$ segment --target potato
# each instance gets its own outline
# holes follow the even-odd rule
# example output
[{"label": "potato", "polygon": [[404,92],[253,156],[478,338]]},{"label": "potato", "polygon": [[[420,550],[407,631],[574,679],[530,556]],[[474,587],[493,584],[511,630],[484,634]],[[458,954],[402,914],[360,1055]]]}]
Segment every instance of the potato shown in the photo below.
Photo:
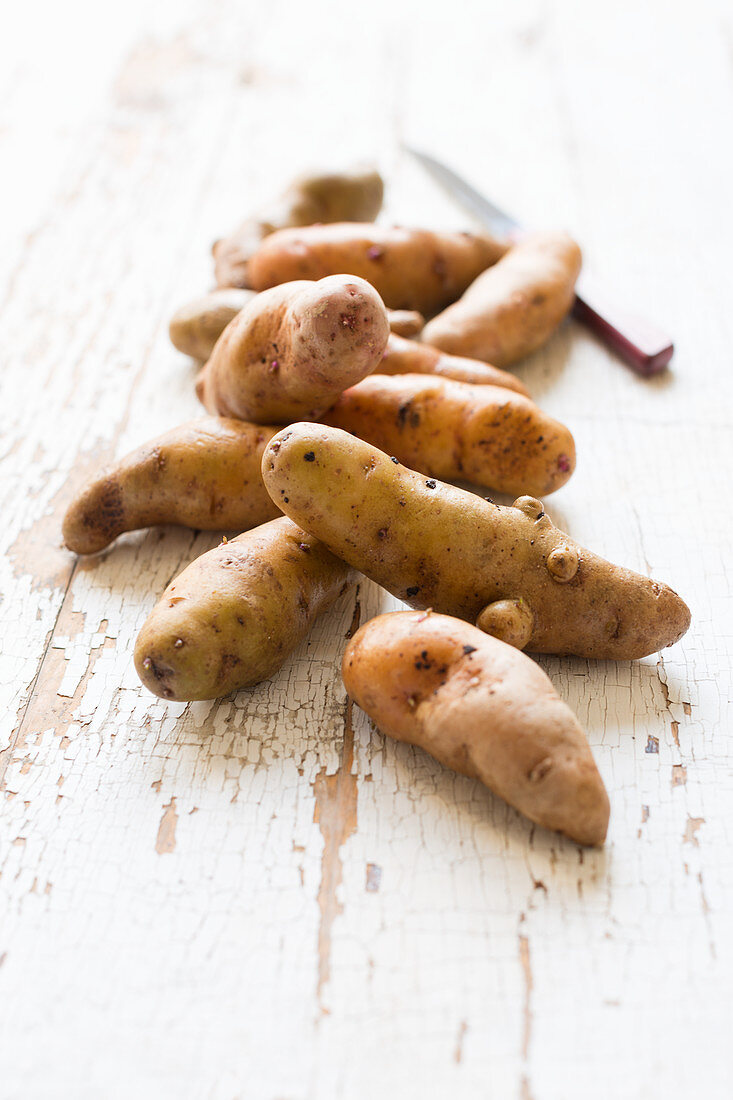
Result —
[{"label": "potato", "polygon": [[185,355],[203,361],[208,359],[216,342],[226,326],[255,296],[255,292],[231,287],[218,289],[191,301],[179,308],[171,319],[169,326],[170,339],[174,346]]},{"label": "potato", "polygon": [[388,319],[391,333],[404,338],[410,338],[418,335],[424,327],[425,323],[425,319],[422,314],[414,310],[388,310]]},{"label": "potato", "polygon": [[570,477],[575,467],[575,448],[572,435],[566,427],[543,412],[528,398],[504,388],[487,385],[476,385],[417,374],[385,376],[376,373],[344,392],[323,419],[324,423],[349,431],[412,467],[434,477],[467,481],[499,492],[548,494],[560,488]]},{"label": "potato", "polygon": [[[184,354],[204,362],[209,358],[218,339],[228,324],[256,295],[255,291],[231,287],[219,288],[186,303],[177,310],[169,324],[169,335],[174,346]],[[422,315],[414,311],[387,311],[387,317],[391,333],[404,337],[411,337],[419,334],[425,323]],[[417,350],[417,359],[429,360],[439,353],[410,342],[410,347]],[[505,377],[512,379],[517,388],[521,385],[513,376],[507,373]],[[486,370],[487,364],[474,363],[475,367]],[[473,377],[467,377],[462,380],[474,381]],[[441,356],[447,363],[451,357]],[[399,373],[396,369],[383,373]],[[455,372],[447,376],[456,377]]]},{"label": "potato", "polygon": [[279,426],[256,426],[239,421],[207,417],[188,422],[147,443],[105,469],[84,488],[67,510],[63,523],[63,536],[66,547],[79,554],[91,554],[103,549],[122,533],[158,524],[176,524],[204,530],[240,530],[260,524],[280,514],[263,487],[260,470],[262,452],[267,441],[279,430]]},{"label": "potato", "polygon": [[257,296],[227,327],[217,343],[197,383],[197,393],[208,411],[260,423],[287,422],[300,418],[315,419],[325,412],[343,390],[371,372],[381,359],[390,333],[385,309],[376,291],[362,279],[338,274],[315,282],[300,281],[279,286]]},{"label": "potato", "polygon": [[215,273],[217,285],[223,287],[248,287],[248,265],[250,257],[265,237],[280,228],[340,221],[369,222],[375,218],[382,204],[384,187],[381,176],[375,170],[358,168],[351,171],[304,176],[294,181],[280,198],[246,221],[230,236],[216,242],[212,249],[215,261]]},{"label": "potato", "polygon": [[353,579],[351,570],[314,539],[282,516],[202,554],[171,582],[145,623],[136,642],[134,659],[139,678],[151,692],[171,701],[213,699],[271,677],[310,630],[314,622],[346,589]]},{"label": "potato", "polygon": [[455,618],[426,612],[399,612],[380,616],[366,623],[349,642],[343,660],[342,675],[347,692],[386,735],[422,748],[453,770],[478,779],[535,823],[560,832],[582,845],[601,845],[605,839],[610,810],[608,797],[584,734],[575,716],[555,691],[548,677],[532,660],[506,644]]},{"label": "potato", "polygon": [[676,642],[689,627],[690,611],[677,594],[667,586],[606,561],[577,545],[553,525],[538,500],[524,496],[507,508],[408,469],[373,446],[342,431],[325,425],[297,424],[284,429],[269,441],[263,456],[263,480],[272,497],[282,510],[346,561],[413,606],[451,614],[480,625],[503,640],[529,651],[621,660],[640,658]]},{"label": "potato", "polygon": [[507,367],[544,344],[569,311],[574,301],[574,289],[581,267],[581,253],[574,241],[564,233],[530,235],[515,245],[496,265],[478,277],[468,288],[461,299],[450,306],[426,325],[421,336],[424,341],[450,354],[485,360],[499,367]]},{"label": "potato", "polygon": [[[256,295],[255,291],[231,287],[219,288],[186,303],[176,311],[169,324],[169,335],[174,346],[184,354],[204,362],[209,358],[219,337],[229,323]],[[390,331],[402,337],[411,337],[419,334],[425,323],[422,315],[414,311],[387,311],[387,315]],[[433,351],[411,343],[412,348],[417,348],[417,357],[427,359],[434,357]],[[486,369],[487,365],[478,363],[474,365]],[[513,375],[505,374],[510,378],[519,386]],[[471,376],[463,380],[474,381]],[[442,356],[447,363],[450,357]],[[384,373],[398,373],[391,370]],[[456,377],[455,372],[449,376]]]},{"label": "potato", "polygon": [[452,233],[348,223],[336,224],[281,230],[266,239],[251,258],[249,269],[252,288],[261,290],[296,279],[316,279],[343,272],[361,276],[376,288],[388,308],[395,310],[414,310],[430,315],[456,300],[478,275],[503,255],[506,246],[489,237],[457,232]]},{"label": "potato", "polygon": [[388,375],[412,373],[427,374],[472,384],[500,386],[528,396],[527,388],[513,374],[501,370],[481,361],[447,355],[425,344],[401,338],[392,331],[384,355],[377,368],[379,374]]}]

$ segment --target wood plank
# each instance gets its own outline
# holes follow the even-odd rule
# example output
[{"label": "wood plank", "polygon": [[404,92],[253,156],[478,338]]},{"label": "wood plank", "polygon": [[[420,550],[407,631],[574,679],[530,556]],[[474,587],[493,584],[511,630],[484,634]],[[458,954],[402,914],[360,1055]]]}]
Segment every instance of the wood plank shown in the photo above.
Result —
[{"label": "wood plank", "polygon": [[[50,22],[40,55],[25,61],[10,35],[0,47],[0,81],[20,120],[0,133],[0,149],[37,167],[30,189],[13,184],[18,219],[2,238],[3,335],[2,574],[0,689],[5,808],[0,855],[0,1020],[3,1096],[283,1098],[486,1096],[549,1100],[571,1097],[730,1096],[731,1062],[726,1043],[733,961],[728,930],[733,906],[730,581],[725,555],[733,523],[718,486],[731,461],[728,277],[730,146],[722,140],[733,104],[731,13],[721,1],[702,0],[694,20],[673,5],[620,3],[602,13],[578,3],[471,4],[445,18],[379,3],[364,11],[271,0],[267,15],[224,2],[120,8],[106,31],[90,5],[79,0]],[[581,543],[677,586],[693,608],[693,629],[677,647],[633,665],[546,658],[541,663],[585,726],[612,799],[612,828],[604,852],[587,852],[531,826],[476,783],[451,774],[419,751],[387,741],[346,701],[338,672],[345,636],[362,620],[398,604],[367,581],[345,596],[275,678],[217,704],[168,705],[145,694],[129,663],[136,632],[168,578],[218,539],[170,529],[127,536],[95,560],[78,563],[60,547],[59,521],[76,484],[100,462],[196,413],[191,366],[167,345],[166,320],[179,301],[208,285],[210,241],[301,166],[377,154],[390,176],[388,220],[461,225],[461,216],[398,151],[403,137],[439,152],[527,222],[568,225],[609,287],[674,331],[678,350],[671,376],[645,383],[623,369],[591,338],[571,324],[519,371],[541,403],[571,426],[578,442],[578,473],[547,507]],[[101,35],[95,52],[73,30],[83,19]],[[73,70],[56,103],[46,88]]]}]

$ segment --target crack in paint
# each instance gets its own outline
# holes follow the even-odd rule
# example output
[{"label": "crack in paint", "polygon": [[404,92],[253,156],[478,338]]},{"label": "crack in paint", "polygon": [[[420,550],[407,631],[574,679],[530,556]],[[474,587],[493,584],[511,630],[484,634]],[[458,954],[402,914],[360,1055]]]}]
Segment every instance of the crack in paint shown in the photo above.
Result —
[{"label": "crack in paint", "polygon": [[684,843],[691,843],[694,847],[699,847],[699,842],[696,835],[699,829],[705,822],[705,817],[693,817],[688,814],[685,830],[682,839]]},{"label": "crack in paint", "polygon": [[[521,1052],[522,1066],[523,1071],[520,1080],[520,1100],[533,1100],[528,1071],[528,1059],[532,1033],[533,1016],[532,1007],[533,978],[531,964],[529,937],[520,931],[518,935],[519,945],[519,959],[524,981],[523,1028]],[[526,912],[521,912],[519,920],[520,927],[526,919]]]},{"label": "crack in paint", "polygon": [[521,1077],[520,1090],[520,1100],[533,1100],[533,1095],[530,1089],[529,1080],[526,1076]]},{"label": "crack in paint", "polygon": [[360,624],[361,615],[360,592],[360,586],[357,584],[355,592],[355,599],[354,610],[351,623],[345,635],[346,640],[351,639],[358,629]]},{"label": "crack in paint", "polygon": [[460,1064],[462,1060],[464,1039],[468,1029],[468,1025],[465,1020],[461,1020],[459,1025],[454,1054],[454,1061],[456,1064]]},{"label": "crack in paint", "polygon": [[334,774],[328,775],[324,769],[317,775],[313,785],[315,798],[314,821],[319,825],[324,844],[321,862],[321,879],[317,899],[321,915],[318,934],[318,959],[317,998],[322,1015],[326,1012],[322,1002],[323,989],[329,980],[331,971],[331,939],[334,920],[344,910],[336,896],[343,877],[343,868],[340,853],[342,847],[357,828],[357,778],[352,773],[354,750],[354,739],[352,723],[352,701],[347,699],[345,710],[344,733],[340,766]]},{"label": "crack in paint", "polygon": [[522,1042],[522,1055],[523,1063],[527,1062],[532,1030],[532,1012],[531,1001],[533,986],[533,979],[531,967],[529,938],[519,933],[519,955],[524,981],[523,1035]]},{"label": "crack in paint", "polygon": [[710,919],[710,906],[706,897],[702,871],[699,871],[697,877],[698,882],[700,889],[700,894],[702,909],[708,933],[709,948],[711,956],[713,960],[717,960],[717,953],[712,931]]},{"label": "crack in paint", "polygon": [[155,849],[158,854],[168,854],[174,852],[176,845],[176,830],[178,818],[175,805],[175,796],[171,796],[170,802],[164,806],[164,812],[161,818],[155,845]]}]

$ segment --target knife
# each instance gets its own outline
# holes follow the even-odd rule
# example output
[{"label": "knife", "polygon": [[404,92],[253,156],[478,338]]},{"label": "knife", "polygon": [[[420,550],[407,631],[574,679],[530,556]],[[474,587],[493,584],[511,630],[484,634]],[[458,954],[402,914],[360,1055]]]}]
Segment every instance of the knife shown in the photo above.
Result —
[{"label": "knife", "polygon": [[[675,348],[670,338],[655,326],[613,303],[589,275],[582,274],[576,286],[576,295],[573,311],[574,316],[591,330],[629,366],[641,376],[650,376],[658,373],[668,366]],[[497,236],[511,239],[520,236],[523,230],[516,220],[500,209],[444,164],[430,155],[405,145],[405,150],[412,155],[441,186],[482,224]]]}]

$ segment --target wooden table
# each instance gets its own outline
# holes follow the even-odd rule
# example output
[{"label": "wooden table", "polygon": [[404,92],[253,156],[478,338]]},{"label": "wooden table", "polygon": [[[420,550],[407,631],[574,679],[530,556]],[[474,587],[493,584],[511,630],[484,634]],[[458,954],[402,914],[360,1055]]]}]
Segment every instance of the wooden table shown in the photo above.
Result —
[{"label": "wooden table", "polygon": [[[178,1100],[333,1100],[337,1098],[729,1098],[732,1094],[733,746],[731,740],[731,355],[730,212],[733,25],[728,4],[542,3],[441,5],[239,4],[216,0],[102,6],[78,0],[51,8],[24,4],[0,44],[5,214],[0,253],[2,289],[2,749],[4,808],[0,857],[0,1095],[5,1098],[174,1098]],[[130,664],[135,635],[168,579],[218,538],[171,528],[127,536],[94,560],[76,560],[60,543],[60,519],[76,487],[105,460],[197,413],[192,366],[167,343],[167,318],[179,303],[211,284],[210,242],[299,169],[375,156],[388,176],[387,221],[463,225],[463,217],[398,150],[402,138],[437,152],[528,223],[568,227],[583,244],[589,266],[620,297],[673,331],[678,348],[671,373],[650,382],[636,378],[572,322],[519,370],[539,402],[571,426],[578,444],[578,473],[548,504],[557,523],[605,556],[669,582],[691,603],[694,626],[678,646],[633,665],[544,658],[542,664],[585,727],[613,801],[607,847],[588,852],[532,826],[477,784],[451,774],[421,752],[386,741],[346,699],[337,670],[347,631],[393,602],[368,582],[346,596],[272,681],[216,704],[168,705],[144,692]]]}]

